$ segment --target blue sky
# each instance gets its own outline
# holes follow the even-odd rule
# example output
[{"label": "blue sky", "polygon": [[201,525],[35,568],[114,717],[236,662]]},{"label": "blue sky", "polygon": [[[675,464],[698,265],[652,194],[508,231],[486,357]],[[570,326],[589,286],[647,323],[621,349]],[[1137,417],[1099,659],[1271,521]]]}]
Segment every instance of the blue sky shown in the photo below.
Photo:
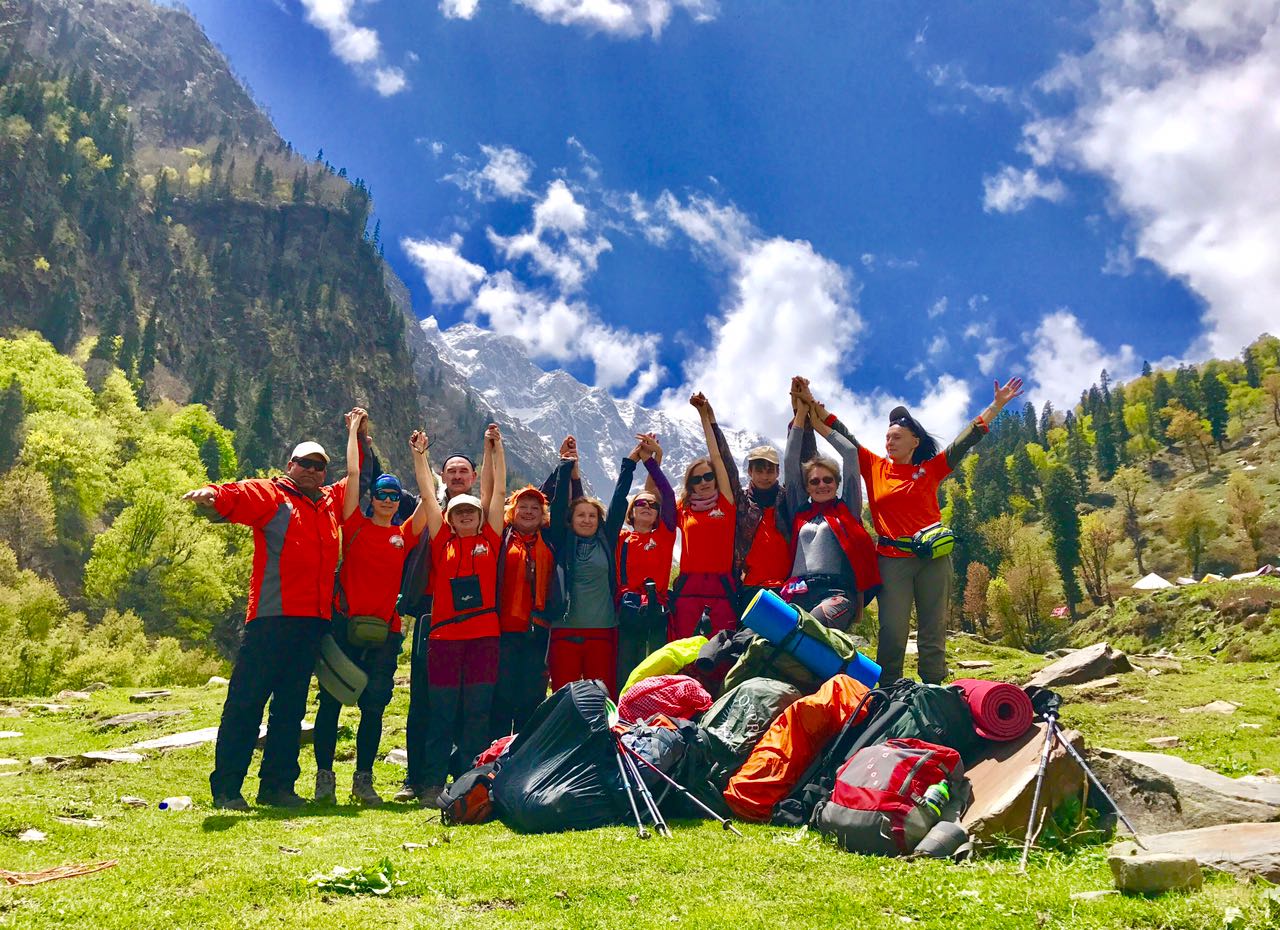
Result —
[{"label": "blue sky", "polygon": [[645,403],[681,409],[691,388],[705,388],[726,421],[776,435],[786,407],[786,377],[800,371],[860,429],[874,428],[890,405],[904,399],[941,435],[986,405],[993,375],[1024,374],[1036,400],[1067,404],[1105,367],[1125,377],[1143,362],[1235,354],[1267,325],[1280,297],[1280,170],[1280,1],[1180,0],[1058,4],[677,0],[187,0],[191,9],[298,150],[324,156],[372,185],[388,259],[411,289],[417,310],[447,326],[465,319],[521,338],[541,362]]}]

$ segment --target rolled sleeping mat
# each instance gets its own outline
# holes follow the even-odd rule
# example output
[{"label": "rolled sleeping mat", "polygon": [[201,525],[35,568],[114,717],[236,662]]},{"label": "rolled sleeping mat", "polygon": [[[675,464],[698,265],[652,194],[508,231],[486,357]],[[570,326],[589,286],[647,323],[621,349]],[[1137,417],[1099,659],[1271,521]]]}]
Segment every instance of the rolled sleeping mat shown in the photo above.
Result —
[{"label": "rolled sleeping mat", "polygon": [[742,624],[770,642],[781,645],[809,670],[825,681],[838,674],[844,673],[870,688],[875,686],[880,677],[881,667],[876,663],[856,650],[853,659],[846,660],[828,644],[796,630],[800,622],[799,609],[785,601],[771,590],[762,589],[753,597],[741,619]]},{"label": "rolled sleeping mat", "polygon": [[913,857],[924,857],[940,859],[963,858],[968,852],[969,837],[965,828],[958,823],[950,821],[937,822],[917,845],[912,853]]},{"label": "rolled sleeping mat", "polygon": [[972,713],[975,731],[982,738],[995,741],[1010,741],[1020,738],[1032,725],[1034,713],[1031,700],[1022,689],[1012,684],[976,679],[960,679],[951,683],[962,690]]},{"label": "rolled sleeping mat", "polygon": [[327,633],[321,639],[319,654],[315,668],[315,673],[321,687],[345,706],[355,706],[368,683],[368,675],[345,653],[332,635]]}]

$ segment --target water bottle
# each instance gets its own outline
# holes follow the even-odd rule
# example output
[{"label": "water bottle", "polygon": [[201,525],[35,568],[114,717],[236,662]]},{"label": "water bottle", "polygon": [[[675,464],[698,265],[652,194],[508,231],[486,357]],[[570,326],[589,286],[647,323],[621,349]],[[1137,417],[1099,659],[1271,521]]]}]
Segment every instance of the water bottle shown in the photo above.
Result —
[{"label": "water bottle", "polygon": [[181,811],[186,810],[192,807],[194,802],[192,798],[188,796],[175,796],[166,798],[159,803],[159,809],[163,811]]},{"label": "water bottle", "polygon": [[944,780],[928,788],[922,798],[922,804],[927,808],[937,817],[941,817],[943,808],[950,800],[950,792],[948,783]]},{"label": "water bottle", "polygon": [[712,610],[710,605],[706,605],[703,609],[701,616],[695,628],[695,635],[711,638],[712,624],[711,618]]}]

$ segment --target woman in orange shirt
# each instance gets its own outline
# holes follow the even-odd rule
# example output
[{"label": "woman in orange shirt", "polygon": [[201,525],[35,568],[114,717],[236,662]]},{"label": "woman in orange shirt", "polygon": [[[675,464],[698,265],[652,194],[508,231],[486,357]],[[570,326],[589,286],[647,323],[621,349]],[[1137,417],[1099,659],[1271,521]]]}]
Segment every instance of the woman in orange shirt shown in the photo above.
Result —
[{"label": "woman in orange shirt", "polygon": [[[882,586],[879,596],[879,640],[876,660],[882,667],[881,681],[892,682],[902,676],[912,602],[917,615],[920,680],[939,684],[947,674],[945,654],[946,626],[952,571],[950,554],[930,559],[917,558],[906,543],[917,532],[941,521],[938,486],[988,431],[991,423],[1010,400],[1022,395],[1022,378],[1013,378],[1003,386],[995,382],[993,403],[940,453],[936,441],[901,405],[891,410],[883,458],[858,444],[859,468],[866,485],[870,510],[877,536],[877,550]],[[815,409],[816,418],[839,430],[838,421],[812,399],[806,383],[800,396]]]},{"label": "woman in orange shirt", "polygon": [[672,605],[668,628],[669,641],[693,636],[703,615],[709,609],[711,629],[708,635],[736,628],[738,621],[736,603],[737,587],[733,572],[737,506],[727,494],[731,493],[728,474],[716,441],[710,407],[704,395],[697,393],[689,401],[700,413],[709,455],[696,459],[686,470],[677,509],[677,519],[682,541],[679,575],[672,590]]},{"label": "woman in orange shirt", "polygon": [[489,744],[494,687],[499,663],[499,624],[497,591],[506,490],[505,456],[498,427],[492,423],[486,431],[482,469],[494,477],[486,514],[479,499],[465,493],[453,497],[448,502],[447,512],[441,511],[429,471],[422,496],[431,542],[432,609],[427,662],[429,717],[425,738],[424,771],[427,787],[420,799],[424,807],[433,803],[444,786],[454,744],[465,766]]}]

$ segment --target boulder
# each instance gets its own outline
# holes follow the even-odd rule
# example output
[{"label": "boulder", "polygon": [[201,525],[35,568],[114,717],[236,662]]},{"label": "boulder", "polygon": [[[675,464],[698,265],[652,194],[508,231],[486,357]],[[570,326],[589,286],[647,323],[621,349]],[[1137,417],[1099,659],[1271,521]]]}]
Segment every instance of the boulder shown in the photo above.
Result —
[{"label": "boulder", "polygon": [[1117,886],[1122,892],[1133,894],[1157,894],[1173,890],[1197,890],[1204,884],[1200,865],[1194,857],[1175,853],[1141,853],[1133,843],[1125,843],[1113,848],[1107,859]]},{"label": "boulder", "polygon": [[1222,775],[1171,754],[1100,749],[1092,763],[1095,773],[1124,813],[1141,833],[1192,829],[1222,824],[1280,820],[1280,785],[1243,781]]},{"label": "boulder", "polygon": [[1180,713],[1217,713],[1225,715],[1233,714],[1237,710],[1239,705],[1229,701],[1221,700],[1216,700],[1205,705],[1191,708],[1180,708]]},{"label": "boulder", "polygon": [[1086,648],[1073,651],[1051,663],[1031,678],[1029,684],[1049,688],[1082,683],[1133,670],[1125,653],[1111,647],[1108,643],[1102,642]]},{"label": "boulder", "polygon": [[[1046,725],[1038,721],[1019,739],[1007,742],[984,742],[980,752],[965,769],[973,790],[973,802],[961,823],[976,840],[990,840],[1001,834],[1023,837],[1028,821]],[[1048,762],[1040,802],[1054,808],[1071,796],[1081,794],[1085,775],[1055,739]],[[1078,731],[1061,731],[1064,740],[1083,753],[1085,741]]]},{"label": "boulder", "polygon": [[[1148,852],[1156,853],[1165,852],[1194,857],[1200,865],[1248,879],[1259,877],[1273,883],[1280,883],[1280,823],[1245,823],[1142,836]],[[1127,842],[1113,847],[1112,853],[1128,851],[1124,847],[1137,847]]]},{"label": "boulder", "polygon": [[224,677],[215,675],[210,677],[206,683],[206,687],[224,687],[229,685],[229,679]]},{"label": "boulder", "polygon": [[23,764],[20,760],[7,758],[0,759],[0,768],[19,767]]},{"label": "boulder", "polygon": [[1180,742],[1179,736],[1164,736],[1151,738],[1146,740],[1147,744],[1159,749],[1168,749],[1177,747]]},{"label": "boulder", "polygon": [[407,751],[403,748],[397,748],[388,752],[383,761],[386,763],[403,767],[407,767]]},{"label": "boulder", "polygon": [[[129,748],[134,751],[163,751],[190,748],[216,742],[218,730],[218,726],[212,726],[193,731],[187,731],[144,741],[133,744]],[[265,734],[265,725],[259,731]]]},{"label": "boulder", "polygon": [[172,691],[165,689],[153,689],[139,692],[129,695],[129,700],[134,703],[145,703],[162,698],[172,696]]},{"label": "boulder", "polygon": [[86,701],[91,699],[91,695],[88,691],[62,690],[55,695],[55,700],[60,701]]},{"label": "boulder", "polygon": [[1107,677],[1071,686],[1074,692],[1084,692],[1119,686],[1119,679],[1114,677]]},{"label": "boulder", "polygon": [[145,761],[143,755],[126,750],[101,750],[86,752],[71,756],[54,756],[32,757],[31,766],[42,768],[48,767],[56,770],[82,768],[105,764],[119,763],[134,764]]},{"label": "boulder", "polygon": [[11,706],[2,706],[0,709],[0,718],[16,718],[21,716],[22,712],[20,708]]},{"label": "boulder", "polygon": [[93,682],[81,688],[84,692],[91,693],[107,689],[110,687],[107,683],[99,681],[97,682]]},{"label": "boulder", "polygon": [[152,723],[167,718],[185,715],[186,711],[179,710],[163,711],[137,712],[117,715],[102,721],[97,725],[99,729],[121,728]]}]

